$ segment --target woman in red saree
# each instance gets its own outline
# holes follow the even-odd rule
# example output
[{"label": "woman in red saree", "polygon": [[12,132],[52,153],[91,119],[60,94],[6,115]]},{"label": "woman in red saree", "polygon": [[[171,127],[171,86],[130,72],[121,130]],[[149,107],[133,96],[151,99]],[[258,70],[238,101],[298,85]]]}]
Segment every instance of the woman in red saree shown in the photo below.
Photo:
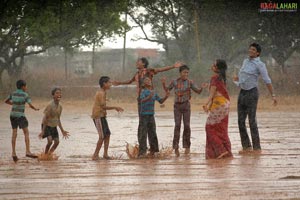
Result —
[{"label": "woman in red saree", "polygon": [[227,65],[225,61],[218,59],[212,66],[213,75],[211,78],[209,90],[209,97],[207,103],[203,107],[204,111],[208,113],[208,116],[205,129],[206,129],[206,159],[218,159],[228,157],[232,157],[231,148],[231,144],[228,135],[228,118],[229,112],[230,100],[226,86],[226,75]]}]

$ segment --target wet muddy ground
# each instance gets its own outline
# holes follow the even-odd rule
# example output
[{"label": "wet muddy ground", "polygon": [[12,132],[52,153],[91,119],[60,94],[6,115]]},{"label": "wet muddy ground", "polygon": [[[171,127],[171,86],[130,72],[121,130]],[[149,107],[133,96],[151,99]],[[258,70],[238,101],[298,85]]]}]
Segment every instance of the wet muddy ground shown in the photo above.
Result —
[{"label": "wet muddy ground", "polygon": [[[60,157],[55,161],[40,161],[25,157],[24,135],[19,129],[17,141],[17,153],[20,159],[16,165],[11,158],[11,131],[9,119],[9,106],[0,104],[0,199],[300,199],[300,112],[264,111],[258,112],[259,127],[263,152],[259,155],[239,155],[240,142],[237,124],[237,116],[235,110],[230,113],[229,135],[231,140],[234,158],[225,160],[205,160],[205,134],[204,130],[206,115],[197,111],[193,111],[191,120],[192,134],[191,155],[183,155],[183,149],[179,159],[173,155],[164,159],[128,159],[125,151],[126,141],[133,144],[137,141],[136,132],[138,121],[135,111],[127,111],[121,114],[117,114],[113,111],[109,112],[108,121],[112,133],[109,153],[116,159],[108,160],[91,161],[91,156],[95,148],[98,137],[93,123],[89,116],[91,109],[83,109],[79,111],[72,109],[64,109],[62,119],[63,127],[71,133],[71,137],[67,140],[63,140],[60,134],[61,143],[55,153]],[[171,146],[174,125],[172,112],[158,109],[156,117],[158,139],[162,148]],[[41,153],[46,144],[46,140],[38,140],[42,115],[42,111],[37,112],[27,109],[26,113],[30,124],[29,126],[32,152]]]}]

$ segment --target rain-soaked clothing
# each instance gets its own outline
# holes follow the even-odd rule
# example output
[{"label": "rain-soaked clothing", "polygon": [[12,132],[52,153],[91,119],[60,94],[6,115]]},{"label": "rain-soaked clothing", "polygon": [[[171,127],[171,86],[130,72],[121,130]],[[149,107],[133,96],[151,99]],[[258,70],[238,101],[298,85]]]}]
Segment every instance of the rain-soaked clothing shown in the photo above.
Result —
[{"label": "rain-soaked clothing", "polygon": [[217,96],[213,98],[212,103],[209,109],[209,114],[207,120],[205,130],[206,128],[206,159],[211,159],[218,158],[222,154],[228,152],[226,156],[232,156],[231,149],[231,145],[230,140],[228,134],[228,119],[229,113],[230,99],[226,87],[225,83],[221,80],[219,80],[219,76],[215,74],[211,79],[210,87],[215,86],[218,93],[223,96]]}]

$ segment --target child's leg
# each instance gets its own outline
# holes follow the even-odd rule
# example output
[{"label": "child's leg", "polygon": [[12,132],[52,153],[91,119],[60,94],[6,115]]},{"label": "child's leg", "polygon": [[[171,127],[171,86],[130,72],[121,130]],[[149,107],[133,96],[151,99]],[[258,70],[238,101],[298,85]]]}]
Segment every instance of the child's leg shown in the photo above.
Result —
[{"label": "child's leg", "polygon": [[191,134],[190,123],[191,112],[190,109],[190,103],[188,102],[186,103],[184,103],[185,109],[183,111],[183,122],[184,126],[183,137],[182,143],[183,141],[183,148],[186,148],[187,152],[188,153],[189,153],[189,149],[191,144],[190,139]]},{"label": "child's leg", "polygon": [[173,145],[173,149],[175,149],[175,150],[179,148],[180,133],[182,117],[181,109],[180,108],[181,104],[179,104],[175,103],[174,106],[174,117],[175,125],[174,130]]},{"label": "child's leg", "polygon": [[103,143],[104,134],[103,132],[102,123],[100,118],[96,118],[98,119],[94,119],[94,121],[99,137],[96,147],[95,151],[93,155],[92,159],[95,160],[99,159],[99,153]]},{"label": "child's leg", "polygon": [[142,156],[146,154],[147,146],[147,117],[149,116],[141,116],[141,121],[140,119],[141,127],[141,128],[139,132],[138,133],[139,152],[139,156]]},{"label": "child's leg", "polygon": [[30,147],[30,145],[29,132],[28,128],[23,128],[23,130],[25,138],[26,151],[26,155],[30,155],[31,154]]},{"label": "child's leg", "polygon": [[104,152],[103,157],[105,158],[109,158],[108,153],[108,149],[110,140],[110,136],[109,135],[105,137],[104,142]]},{"label": "child's leg", "polygon": [[12,156],[16,156],[16,148],[15,150],[16,146],[16,142],[17,134],[17,129],[12,129]]},{"label": "child's leg", "polygon": [[155,152],[159,152],[158,140],[156,132],[156,125],[154,116],[149,116],[149,120],[147,125],[148,131],[149,140],[151,152],[153,155]]},{"label": "child's leg", "polygon": [[103,141],[103,140],[100,136],[99,134],[99,137],[95,151],[93,155],[92,159],[95,160],[99,158],[99,152],[101,148]]},{"label": "child's leg", "polygon": [[59,138],[54,138],[54,143],[51,148],[49,153],[52,154],[56,149],[59,144]]},{"label": "child's leg", "polygon": [[52,136],[48,136],[47,139],[48,142],[47,143],[45,151],[45,154],[48,154],[49,150],[53,143],[53,141]]}]

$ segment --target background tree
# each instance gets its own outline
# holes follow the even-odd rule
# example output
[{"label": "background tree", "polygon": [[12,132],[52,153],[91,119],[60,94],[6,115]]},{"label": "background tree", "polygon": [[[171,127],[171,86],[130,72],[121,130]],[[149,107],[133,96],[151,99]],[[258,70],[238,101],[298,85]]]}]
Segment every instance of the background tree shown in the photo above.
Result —
[{"label": "background tree", "polygon": [[[78,47],[81,45],[100,44],[103,38],[110,37],[114,34],[122,31],[124,24],[120,19],[120,13],[124,11],[126,6],[122,0],[103,1],[91,0],[92,1],[60,0],[45,1],[33,0],[24,0],[16,1],[2,0],[0,6],[0,77],[5,69],[11,78],[19,78],[24,61],[24,57],[28,55],[40,53],[53,46],[59,46],[65,49],[70,49]],[[2,82],[0,78],[0,87],[2,86]]]}]

